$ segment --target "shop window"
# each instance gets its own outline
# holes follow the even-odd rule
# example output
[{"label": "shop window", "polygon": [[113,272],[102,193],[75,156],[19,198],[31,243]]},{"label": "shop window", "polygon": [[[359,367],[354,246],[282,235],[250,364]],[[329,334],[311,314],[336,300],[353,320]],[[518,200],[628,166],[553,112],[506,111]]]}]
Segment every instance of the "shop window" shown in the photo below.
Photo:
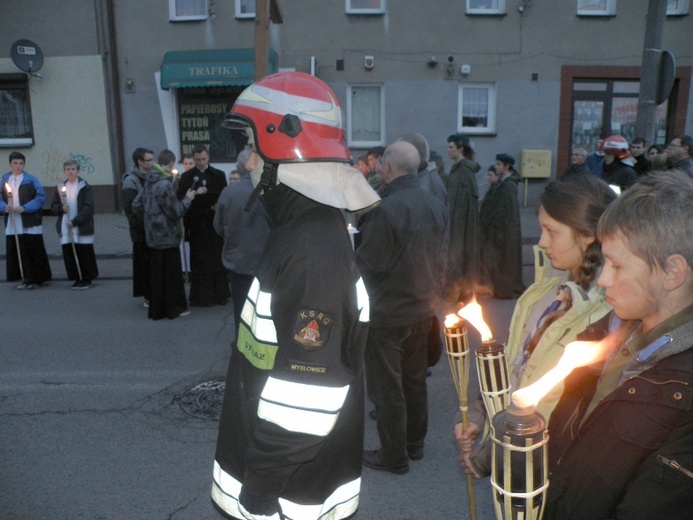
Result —
[{"label": "shop window", "polygon": [[348,88],[349,93],[347,100],[347,141],[349,146],[359,148],[368,148],[384,144],[384,93],[381,85],[353,85]]},{"label": "shop window", "polygon": [[179,130],[181,153],[192,153],[196,145],[204,145],[208,148],[210,156],[210,163],[228,163],[235,162],[238,155],[246,145],[247,138],[242,132],[234,131],[222,127],[223,120],[240,93],[244,90],[245,86],[230,87],[182,88],[177,90]]},{"label": "shop window", "polygon": [[466,14],[471,15],[506,15],[506,0],[466,0]]},{"label": "shop window", "polygon": [[28,82],[28,76],[24,74],[0,74],[0,147],[26,147],[34,145],[34,136],[31,113]]},{"label": "shop window", "polygon": [[251,19],[255,18],[256,12],[256,4],[255,0],[235,0],[235,17],[238,19]]},{"label": "shop window", "polygon": [[689,0],[668,0],[667,5],[666,16],[684,16],[688,14],[689,8]]},{"label": "shop window", "polygon": [[169,0],[169,20],[178,22],[187,21],[195,21],[206,20],[208,17],[208,9],[207,0]]},{"label": "shop window", "polygon": [[375,14],[377,15],[385,13],[385,0],[345,0],[346,10],[346,14]]},{"label": "shop window", "polygon": [[615,16],[616,12],[616,0],[577,0],[577,12],[578,16]]},{"label": "shop window", "polygon": [[[600,137],[609,134],[620,134],[630,142],[635,136],[635,126],[638,107],[640,82],[636,80],[576,80],[573,84],[573,98],[571,146],[581,146],[591,153],[596,150],[596,146]],[[662,144],[666,141],[668,106],[668,100],[656,108],[656,126],[655,143]]]},{"label": "shop window", "polygon": [[495,84],[465,84],[459,86],[458,113],[458,131],[470,134],[491,134],[495,133],[495,119],[496,103]]}]

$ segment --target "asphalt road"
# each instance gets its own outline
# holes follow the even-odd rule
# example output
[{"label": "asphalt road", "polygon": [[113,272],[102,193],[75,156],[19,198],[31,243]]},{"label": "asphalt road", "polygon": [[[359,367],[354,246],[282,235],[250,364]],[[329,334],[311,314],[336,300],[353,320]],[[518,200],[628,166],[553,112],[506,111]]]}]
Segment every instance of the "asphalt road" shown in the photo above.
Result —
[{"label": "asphalt road", "polygon": [[[7,520],[167,520],[220,519],[210,502],[210,484],[218,421],[194,417],[184,412],[177,402],[180,395],[202,382],[224,378],[228,361],[233,325],[231,307],[194,308],[191,316],[174,320],[149,321],[139,299],[131,298],[131,279],[96,281],[89,291],[71,291],[67,281],[55,281],[35,291],[16,291],[14,283],[0,283],[3,334],[0,349],[0,519]],[[430,424],[423,461],[411,462],[411,471],[403,477],[364,468],[361,501],[357,519],[469,519],[466,481],[457,465],[451,425],[458,404],[446,358],[442,358],[429,379]],[[484,305],[492,329],[505,336],[514,301],[488,300]],[[494,519],[490,487],[487,481],[476,484],[477,519]],[[366,448],[378,447],[374,421],[366,418]],[[472,334],[472,348],[478,345],[478,338]]]}]

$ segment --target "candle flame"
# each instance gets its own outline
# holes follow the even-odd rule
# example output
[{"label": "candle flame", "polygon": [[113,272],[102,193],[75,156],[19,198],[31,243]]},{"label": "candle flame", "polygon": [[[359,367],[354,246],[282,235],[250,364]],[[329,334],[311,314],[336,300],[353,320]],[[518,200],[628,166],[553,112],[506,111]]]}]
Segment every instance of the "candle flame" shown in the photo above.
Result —
[{"label": "candle flame", "polygon": [[61,189],[61,190],[64,194],[66,192],[66,188],[64,185]]},{"label": "candle flame", "polygon": [[568,344],[563,355],[556,366],[534,383],[518,390],[512,394],[512,399],[515,404],[522,408],[534,406],[555,386],[568,376],[573,369],[591,364],[597,360],[604,351],[604,342],[575,341]]},{"label": "candle flame", "polygon": [[174,169],[171,172],[174,176],[178,174],[179,173],[178,170]]},{"label": "candle flame", "polygon": [[8,194],[12,194],[12,191],[10,186],[9,183],[5,183],[5,187],[7,195]]},{"label": "candle flame", "polygon": [[444,321],[444,326],[446,329],[450,329],[454,327],[461,321],[456,314],[447,314]]},{"label": "candle flame", "polygon": [[480,333],[482,341],[487,341],[492,339],[492,334],[488,326],[483,319],[482,310],[481,306],[477,302],[475,296],[470,302],[459,310],[457,314],[468,322]]}]

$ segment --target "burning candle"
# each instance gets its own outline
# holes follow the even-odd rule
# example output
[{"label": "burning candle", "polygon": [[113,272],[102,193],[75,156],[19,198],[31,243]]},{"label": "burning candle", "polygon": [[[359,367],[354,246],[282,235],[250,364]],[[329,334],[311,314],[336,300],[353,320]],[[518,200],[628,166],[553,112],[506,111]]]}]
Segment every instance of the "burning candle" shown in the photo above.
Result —
[{"label": "burning candle", "polygon": [[[15,245],[16,249],[21,278],[23,280],[25,279],[19,237],[16,220],[15,211],[12,211],[11,216],[12,227],[14,230]],[[5,183],[5,187],[7,196],[7,205],[14,208],[13,199],[13,195],[12,190],[9,183]]]},{"label": "burning candle", "polygon": [[63,205],[66,205],[67,203],[67,199],[66,188],[64,185],[61,189],[61,197]]},{"label": "burning candle", "polygon": [[352,247],[352,249],[355,249],[355,240],[354,236],[359,233],[358,229],[356,228],[349,222],[348,224],[347,222],[347,231],[348,231]]}]

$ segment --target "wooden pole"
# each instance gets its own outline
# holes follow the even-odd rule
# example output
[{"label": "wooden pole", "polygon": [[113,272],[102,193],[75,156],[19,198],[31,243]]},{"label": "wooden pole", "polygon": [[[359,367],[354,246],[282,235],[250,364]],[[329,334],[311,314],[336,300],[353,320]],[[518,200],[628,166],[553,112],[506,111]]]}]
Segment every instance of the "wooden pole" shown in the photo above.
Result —
[{"label": "wooden pole", "polygon": [[269,23],[282,24],[283,20],[278,0],[256,0],[255,29],[255,38],[254,42],[255,46],[255,81],[258,81],[269,74]]},{"label": "wooden pole", "polygon": [[[463,430],[467,429],[469,424],[468,413],[469,361],[469,346],[466,328],[463,324],[450,327],[444,327],[444,334],[446,342],[446,349],[455,387],[457,392],[459,405],[462,417]],[[476,513],[475,496],[473,478],[471,475],[467,475],[467,486],[471,520],[476,520]]]},{"label": "wooden pole", "polygon": [[25,278],[21,253],[19,237],[17,231],[15,216],[16,215],[13,210],[12,215],[12,222],[14,230],[14,235],[17,252],[19,266],[20,268],[20,272],[23,283],[25,280]]},{"label": "wooden pole", "polygon": [[269,47],[269,40],[268,36],[270,19],[270,0],[256,0],[255,29],[255,80],[256,82],[268,75]]},{"label": "wooden pole", "polygon": [[8,205],[12,207],[12,212],[11,216],[12,222],[12,226],[14,230],[14,234],[17,253],[20,270],[20,274],[22,278],[22,282],[25,283],[25,278],[22,259],[21,254],[19,237],[17,231],[16,220],[14,208],[13,195],[10,189],[9,184],[6,184],[7,195]]}]

